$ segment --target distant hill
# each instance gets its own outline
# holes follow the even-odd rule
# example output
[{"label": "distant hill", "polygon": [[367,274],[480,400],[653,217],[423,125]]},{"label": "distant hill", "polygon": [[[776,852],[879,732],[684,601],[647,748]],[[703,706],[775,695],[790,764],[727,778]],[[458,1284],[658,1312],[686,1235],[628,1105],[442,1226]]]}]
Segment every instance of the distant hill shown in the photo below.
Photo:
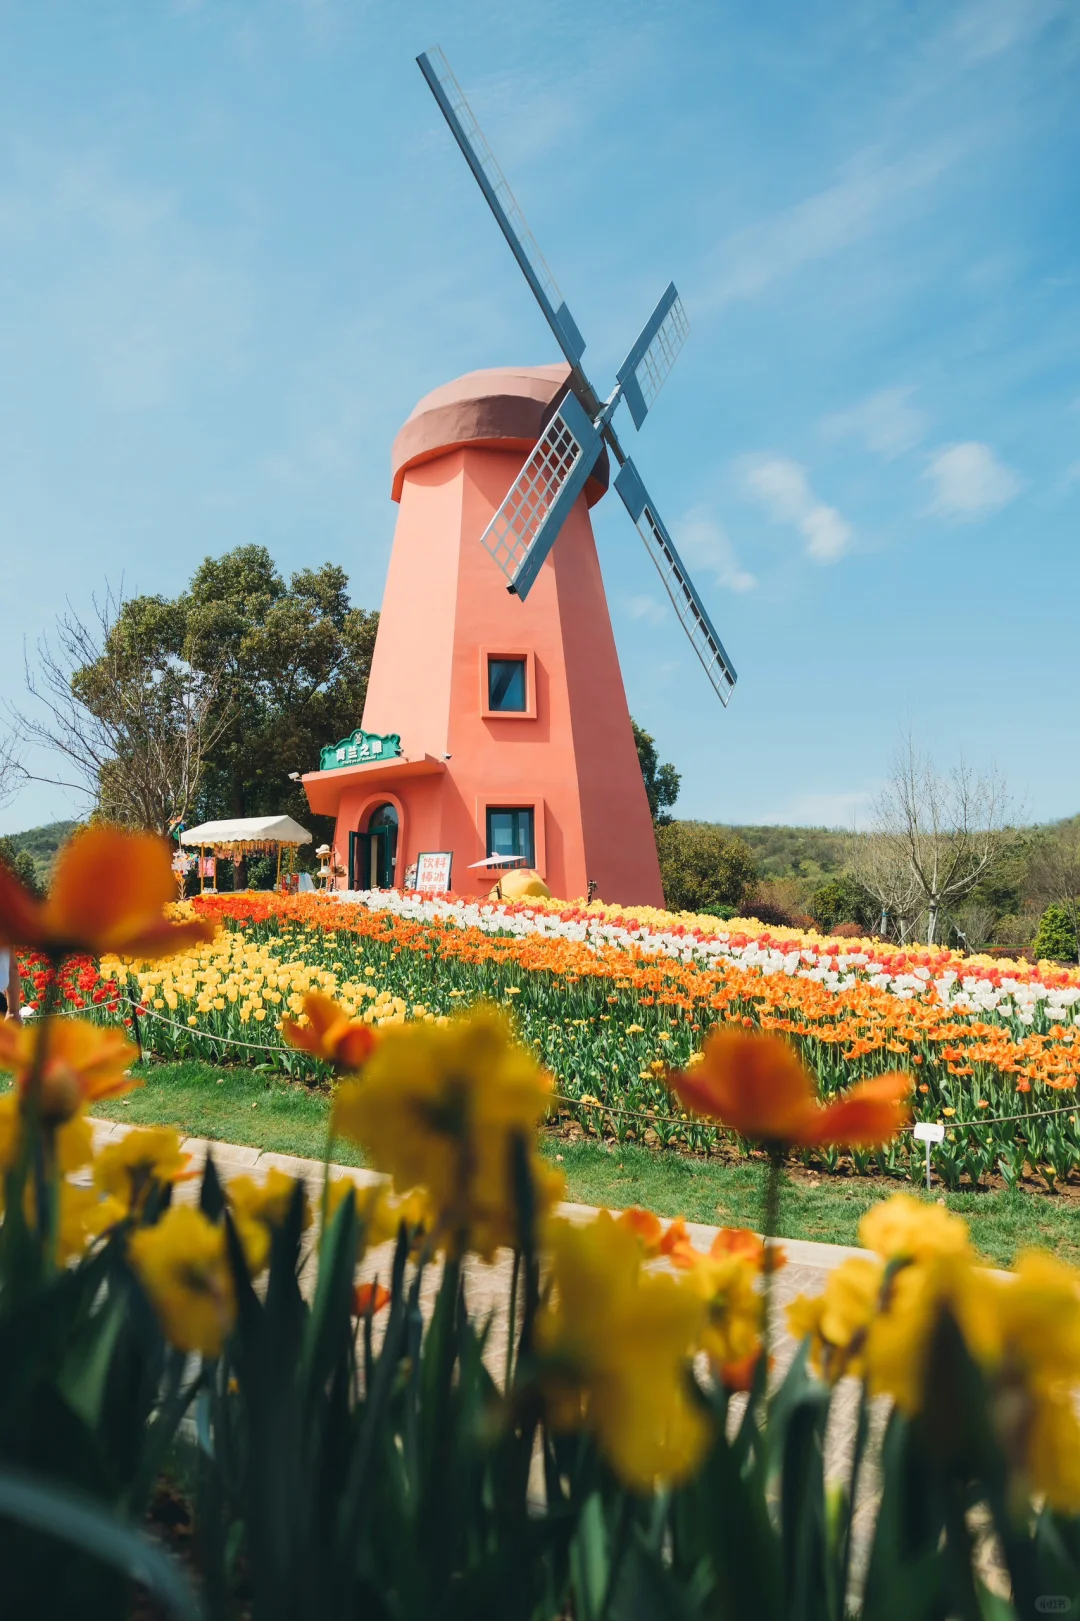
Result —
[{"label": "distant hill", "polygon": [[55,856],[59,848],[70,836],[79,824],[72,820],[56,822],[10,835],[9,841],[16,851],[25,851],[31,856],[38,880],[44,882],[48,877]]},{"label": "distant hill", "polygon": [[715,827],[726,833],[739,836],[751,848],[760,878],[764,880],[802,879],[818,882],[843,870],[851,835],[842,830],[810,827],[774,825],[739,825],[697,822],[696,825]]}]

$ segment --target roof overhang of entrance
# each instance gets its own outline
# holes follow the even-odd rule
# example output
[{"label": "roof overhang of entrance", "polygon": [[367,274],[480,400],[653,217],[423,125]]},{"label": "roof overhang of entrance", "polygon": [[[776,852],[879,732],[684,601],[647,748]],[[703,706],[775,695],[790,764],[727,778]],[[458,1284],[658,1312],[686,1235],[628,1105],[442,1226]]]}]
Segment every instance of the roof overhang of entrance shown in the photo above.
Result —
[{"label": "roof overhang of entrance", "polygon": [[426,754],[416,759],[398,758],[306,773],[301,779],[312,811],[322,815],[336,815],[342,793],[349,788],[360,787],[369,782],[388,785],[401,780],[445,773],[446,761]]}]

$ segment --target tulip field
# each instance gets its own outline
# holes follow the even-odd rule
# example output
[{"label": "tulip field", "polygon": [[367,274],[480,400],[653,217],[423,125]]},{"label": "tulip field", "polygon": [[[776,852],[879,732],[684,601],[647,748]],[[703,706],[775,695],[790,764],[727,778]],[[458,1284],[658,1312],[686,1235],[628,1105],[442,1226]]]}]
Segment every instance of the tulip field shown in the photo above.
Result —
[{"label": "tulip field", "polygon": [[[900,1068],[914,1075],[913,1115],[945,1124],[946,1138],[934,1152],[934,1168],[951,1188],[983,1186],[990,1179],[1054,1187],[1080,1172],[1080,1116],[1072,1108],[1080,1065],[1080,974],[1053,966],[992,962],[943,950],[828,938],[744,922],[536,902],[503,905],[384,894],[348,898],[246,894],[206,897],[192,905],[222,925],[215,940],[149,966],[112,959],[74,961],[64,972],[65,1005],[98,1009],[102,1019],[136,1021],[144,1049],[159,1056],[267,1066],[316,1083],[328,1077],[315,1061],[286,1047],[279,1031],[282,1015],[296,1016],[309,989],[332,994],[350,1016],[379,1026],[416,1019],[439,1020],[481,999],[509,1009],[520,1034],[555,1077],[553,1108],[563,1123],[575,1120],[591,1135],[700,1152],[740,1153],[745,1147],[718,1128],[685,1116],[664,1081],[669,1070],[691,1065],[710,1027],[730,1021],[782,1034],[793,1044],[827,1098],[861,1078]],[[849,1169],[919,1177],[923,1150],[906,1134],[887,1150],[842,1157]],[[44,984],[44,965],[30,957],[23,962],[27,994],[34,1002]],[[828,1149],[805,1156],[829,1171],[842,1156]]]}]

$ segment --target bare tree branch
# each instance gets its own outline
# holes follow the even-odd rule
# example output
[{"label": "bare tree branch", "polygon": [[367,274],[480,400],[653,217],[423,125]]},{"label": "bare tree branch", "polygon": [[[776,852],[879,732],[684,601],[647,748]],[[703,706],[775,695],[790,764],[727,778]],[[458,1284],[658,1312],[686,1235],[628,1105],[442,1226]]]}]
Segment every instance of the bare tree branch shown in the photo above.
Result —
[{"label": "bare tree branch", "polygon": [[26,780],[28,775],[21,759],[17,739],[13,733],[0,737],[0,808],[10,803]]},{"label": "bare tree branch", "polygon": [[853,848],[853,862],[858,878],[898,923],[902,939],[909,937],[925,916],[927,943],[934,944],[942,911],[952,909],[997,867],[1018,835],[1010,823],[1011,806],[1002,776],[994,769],[977,777],[962,758],[952,772],[942,775],[908,734],[896,754],[891,779],[876,804],[873,831]]},{"label": "bare tree branch", "polygon": [[122,599],[107,589],[103,602],[94,601],[94,620],[88,624],[71,607],[57,619],[52,639],[44,638],[38,644],[35,664],[26,658],[26,686],[35,706],[29,711],[13,710],[20,738],[63,758],[68,771],[51,776],[26,775],[76,790],[91,808],[110,820],[166,833],[193,810],[206,755],[220,734],[227,717],[212,718],[220,682],[216,673],[196,672],[181,659],[159,648],[141,646],[121,625]]},{"label": "bare tree branch", "polygon": [[1078,941],[1078,960],[1080,960],[1080,818],[1049,829],[1034,845],[1028,862],[1027,889],[1030,896],[1042,909],[1051,904],[1057,904],[1064,912]]}]

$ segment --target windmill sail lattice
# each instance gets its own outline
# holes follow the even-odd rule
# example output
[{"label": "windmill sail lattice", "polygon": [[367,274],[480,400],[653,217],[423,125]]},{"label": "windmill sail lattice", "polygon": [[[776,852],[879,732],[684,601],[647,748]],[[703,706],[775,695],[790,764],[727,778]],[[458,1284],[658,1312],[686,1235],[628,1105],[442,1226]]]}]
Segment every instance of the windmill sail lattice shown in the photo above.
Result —
[{"label": "windmill sail lattice", "polygon": [[638,339],[616,375],[636,427],[640,429],[649,410],[654,403],[689,333],[689,324],[674,283],[668,287]]},{"label": "windmill sail lattice", "polygon": [[684,629],[721,701],[726,705],[737,677],[702,601],[632,462],[622,449],[611,418],[622,400],[640,429],[689,333],[688,321],[674,284],[669,285],[617,373],[616,388],[603,404],[581,367],[583,338],[468,103],[441,50],[436,48],[416,59],[571,368],[571,388],[484,533],[482,542],[506,574],[509,589],[525,598],[606,443],[620,467],[615,485],[659,572]]},{"label": "windmill sail lattice", "polygon": [[553,276],[473,112],[441,49],[436,47],[416,58],[436,99],[552,329],[571,365],[577,365],[586,346]]},{"label": "windmill sail lattice", "polygon": [[667,530],[654,507],[632,461],[627,459],[615,480],[615,486],[659,572],[679,619],[717,694],[726,707],[737,678],[735,671]]},{"label": "windmill sail lattice", "polygon": [[480,540],[507,576],[510,589],[524,599],[553,544],[563,520],[582,488],[600,453],[603,440],[576,398],[568,394],[517,477]]}]

